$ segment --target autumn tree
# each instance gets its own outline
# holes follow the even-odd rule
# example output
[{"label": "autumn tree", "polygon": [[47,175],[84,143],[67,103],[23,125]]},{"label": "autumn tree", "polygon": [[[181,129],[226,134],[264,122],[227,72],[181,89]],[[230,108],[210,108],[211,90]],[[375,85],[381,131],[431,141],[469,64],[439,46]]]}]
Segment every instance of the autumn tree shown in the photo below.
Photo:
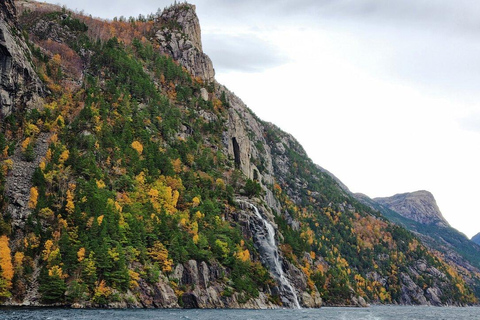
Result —
[{"label": "autumn tree", "polygon": [[12,281],[14,274],[14,270],[12,262],[11,252],[9,246],[9,240],[7,236],[4,235],[0,237],[0,266],[1,270],[0,285],[0,298],[10,297],[10,290],[12,286]]}]

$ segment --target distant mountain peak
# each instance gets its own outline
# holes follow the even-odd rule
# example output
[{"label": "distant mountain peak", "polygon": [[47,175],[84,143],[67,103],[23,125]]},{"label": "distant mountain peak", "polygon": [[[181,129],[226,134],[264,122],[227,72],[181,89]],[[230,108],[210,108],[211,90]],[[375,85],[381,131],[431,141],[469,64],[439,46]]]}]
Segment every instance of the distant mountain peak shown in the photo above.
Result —
[{"label": "distant mountain peak", "polygon": [[416,192],[397,194],[391,197],[387,197],[375,198],[374,200],[390,209],[395,211],[406,218],[413,220],[426,225],[430,225],[449,226],[449,224],[443,216],[439,208],[433,195],[428,191],[425,190],[415,191]]},{"label": "distant mountain peak", "polygon": [[478,233],[474,236],[473,236],[471,240],[475,243],[479,245],[480,245],[480,232]]}]

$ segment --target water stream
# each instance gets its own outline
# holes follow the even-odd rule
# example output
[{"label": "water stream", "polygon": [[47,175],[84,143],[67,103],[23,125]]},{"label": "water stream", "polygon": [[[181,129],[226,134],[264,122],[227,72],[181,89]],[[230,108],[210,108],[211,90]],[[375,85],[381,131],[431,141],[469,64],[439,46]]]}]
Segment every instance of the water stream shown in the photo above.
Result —
[{"label": "water stream", "polygon": [[301,307],[298,300],[298,297],[293,287],[290,282],[285,276],[277,246],[275,240],[275,231],[273,225],[261,215],[257,207],[249,202],[243,202],[253,209],[257,218],[262,224],[262,226],[254,225],[255,230],[254,239],[259,251],[261,255],[262,262],[267,265],[271,273],[280,285],[280,289],[285,295],[281,297],[283,302],[287,302],[285,300],[299,310]]}]

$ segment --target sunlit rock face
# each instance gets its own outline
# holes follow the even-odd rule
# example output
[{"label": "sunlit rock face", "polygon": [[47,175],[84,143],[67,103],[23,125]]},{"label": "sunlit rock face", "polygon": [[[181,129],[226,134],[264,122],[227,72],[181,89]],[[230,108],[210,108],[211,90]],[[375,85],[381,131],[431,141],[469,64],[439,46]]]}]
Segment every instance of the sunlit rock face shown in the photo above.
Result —
[{"label": "sunlit rock face", "polygon": [[374,198],[375,201],[383,205],[409,219],[428,225],[449,226],[448,222],[445,219],[440,211],[436,202],[432,194],[427,191],[416,191],[416,192],[400,194],[391,197],[381,198]]},{"label": "sunlit rock face", "polygon": [[195,11],[195,5],[184,4],[173,6],[164,10],[159,18],[158,23],[159,29],[156,34],[156,38],[160,45],[160,51],[171,56],[189,71],[194,77],[198,77],[205,81],[213,81],[215,74],[212,62],[208,56],[202,51],[201,32],[199,21]]}]

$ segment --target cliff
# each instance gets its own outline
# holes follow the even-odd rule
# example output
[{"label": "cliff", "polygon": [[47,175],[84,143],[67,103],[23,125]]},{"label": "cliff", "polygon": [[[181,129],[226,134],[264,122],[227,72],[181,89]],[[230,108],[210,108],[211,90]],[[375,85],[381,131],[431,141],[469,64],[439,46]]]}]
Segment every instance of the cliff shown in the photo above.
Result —
[{"label": "cliff", "polygon": [[428,225],[433,224],[441,226],[450,226],[441,213],[433,196],[429,191],[418,191],[410,193],[398,194],[391,197],[379,198],[374,198],[373,200],[383,205],[409,219]]},{"label": "cliff", "polygon": [[31,64],[29,50],[22,38],[18,34],[16,8],[12,0],[4,0],[0,5],[0,75],[1,79],[0,86],[0,118],[3,119],[9,115],[17,108],[32,108],[41,105],[40,99],[43,94],[43,87],[38,77]]},{"label": "cliff", "polygon": [[70,305],[78,307],[244,308],[317,307],[323,304],[364,306],[368,303],[391,303],[445,305],[463,305],[477,302],[471,284],[434,252],[428,250],[415,235],[386,220],[376,211],[359,203],[342,183],[327,171],[314,164],[294,137],[261,120],[235,95],[215,80],[212,61],[202,51],[200,25],[193,6],[185,3],[168,7],[159,14],[137,19],[104,21],[85,16],[54,6],[18,0],[18,10],[23,12],[18,24],[28,36],[34,66],[49,89],[43,105],[36,109],[12,108],[12,113],[20,122],[6,122],[1,132],[0,179],[2,188],[0,230],[0,301],[10,305]]}]

